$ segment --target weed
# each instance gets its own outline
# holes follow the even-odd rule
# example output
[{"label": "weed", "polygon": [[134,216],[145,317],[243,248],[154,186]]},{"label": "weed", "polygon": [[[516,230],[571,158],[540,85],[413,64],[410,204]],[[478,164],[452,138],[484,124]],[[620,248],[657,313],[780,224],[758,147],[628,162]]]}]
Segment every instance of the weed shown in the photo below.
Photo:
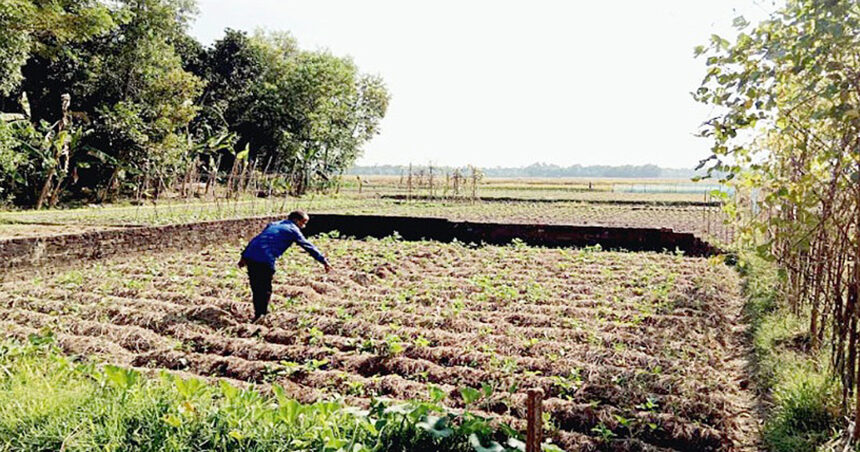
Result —
[{"label": "weed", "polygon": [[616,434],[610,429],[602,423],[600,423],[591,429],[592,432],[595,433],[602,442],[607,443],[616,437]]}]

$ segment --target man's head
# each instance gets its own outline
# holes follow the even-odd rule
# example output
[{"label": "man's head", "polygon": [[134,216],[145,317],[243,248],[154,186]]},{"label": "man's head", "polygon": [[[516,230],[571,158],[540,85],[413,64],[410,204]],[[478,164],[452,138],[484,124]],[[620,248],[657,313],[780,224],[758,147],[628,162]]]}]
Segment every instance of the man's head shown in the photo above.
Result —
[{"label": "man's head", "polygon": [[309,220],[309,216],[305,211],[297,210],[292,212],[288,215],[288,219],[294,223],[301,228],[304,228]]}]

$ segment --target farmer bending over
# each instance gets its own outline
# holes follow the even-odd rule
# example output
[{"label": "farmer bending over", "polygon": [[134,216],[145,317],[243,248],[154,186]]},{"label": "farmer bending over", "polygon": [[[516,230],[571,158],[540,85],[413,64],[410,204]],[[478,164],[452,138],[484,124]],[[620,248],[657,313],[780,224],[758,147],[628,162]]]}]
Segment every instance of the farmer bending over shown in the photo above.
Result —
[{"label": "farmer bending over", "polygon": [[272,291],[272,280],[275,270],[275,261],[295,242],[322,265],[328,273],[332,268],[321,252],[305,238],[301,231],[309,220],[308,214],[302,211],[294,211],[289,214],[287,220],[270,223],[262,232],[251,240],[242,253],[239,263],[240,267],[247,266],[253,298],[254,310],[254,322],[258,321],[261,317],[267,314]]}]

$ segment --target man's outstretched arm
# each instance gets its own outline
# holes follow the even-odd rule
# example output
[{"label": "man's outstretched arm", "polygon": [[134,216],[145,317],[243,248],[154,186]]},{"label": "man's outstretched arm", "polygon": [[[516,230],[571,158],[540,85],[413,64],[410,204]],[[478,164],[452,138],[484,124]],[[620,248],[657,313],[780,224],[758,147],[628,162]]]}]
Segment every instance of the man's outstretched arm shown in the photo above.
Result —
[{"label": "man's outstretched arm", "polygon": [[330,271],[331,267],[329,263],[325,257],[312,243],[308,241],[300,231],[297,231],[296,238],[296,243],[317,261],[324,265],[326,271]]}]

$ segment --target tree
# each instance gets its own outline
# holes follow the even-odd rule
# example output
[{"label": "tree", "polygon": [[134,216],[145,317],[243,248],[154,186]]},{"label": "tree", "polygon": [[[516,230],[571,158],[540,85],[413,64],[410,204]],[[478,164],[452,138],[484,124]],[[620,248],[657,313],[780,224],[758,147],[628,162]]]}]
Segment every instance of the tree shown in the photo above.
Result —
[{"label": "tree", "polygon": [[[223,121],[229,130],[237,135],[236,151],[248,147],[251,158],[259,167],[292,174],[292,192],[300,194],[348,169],[360,154],[362,146],[379,132],[379,123],[387,108],[389,97],[381,78],[362,74],[350,59],[336,57],[326,52],[301,51],[292,37],[285,33],[258,34],[250,37],[241,32],[227,30],[225,37],[215,43],[205,56],[206,67],[198,69],[196,73],[207,80],[207,87],[201,99],[203,113],[198,121],[212,128]],[[232,164],[231,157],[223,162],[229,168]]]},{"label": "tree", "polygon": [[100,188],[103,199],[133,177],[148,173],[147,180],[162,181],[173,171],[181,171],[191,160],[189,153],[192,146],[184,130],[198,112],[194,102],[203,84],[198,78],[184,70],[172,43],[182,40],[193,8],[193,2],[170,0],[124,0],[111,12],[115,28],[86,42],[67,45],[63,53],[51,59],[34,54],[23,68],[24,80],[21,87],[31,101],[32,119],[35,124],[41,121],[56,122],[60,116],[58,98],[67,91],[74,94],[76,115],[89,124],[92,130],[81,143],[91,150],[75,159],[84,176],[78,189]]},{"label": "tree", "polygon": [[[84,131],[73,127],[67,117],[50,127],[45,120],[31,117],[31,109],[25,98],[19,103],[19,88],[24,76],[22,68],[27,61],[37,58],[50,62],[67,54],[68,47],[104,34],[117,25],[109,9],[100,2],[87,0],[41,1],[19,0],[1,0],[0,5],[0,94],[8,97],[0,103],[0,109],[9,109],[24,113],[10,122],[4,119],[0,129],[0,183],[0,191],[6,199],[14,199],[24,187],[40,186],[39,205],[46,199],[56,200],[60,183],[65,174],[73,146],[78,143]],[[59,94],[54,100],[54,110],[60,112],[62,103]],[[17,198],[28,199],[33,196],[33,191]]]},{"label": "tree", "polygon": [[[856,394],[855,421],[860,421],[860,398],[857,350],[860,284],[860,176],[860,3],[848,0],[791,0],[769,19],[752,28],[742,17],[734,21],[740,32],[734,43],[714,35],[708,48],[699,46],[695,53],[707,56],[708,73],[695,95],[700,101],[716,106],[722,113],[706,123],[701,134],[713,141],[712,155],[701,164],[726,173],[740,188],[761,194],[760,209],[744,210],[735,205],[729,209],[746,227],[743,239],[779,265],[783,277],[780,286],[787,307],[797,314],[808,315],[811,344],[816,349],[827,343],[832,347],[832,370],[842,378],[844,409],[849,407],[851,390]],[[860,435],[860,428],[854,429],[855,439]]]},{"label": "tree", "polygon": [[257,122],[250,118],[246,121],[246,109],[254,102],[253,89],[265,68],[262,52],[244,32],[227,29],[224,37],[207,49],[196,43],[183,45],[183,64],[206,83],[197,103],[201,109],[192,124],[192,132],[198,141],[208,136],[230,134],[233,151],[223,153],[223,165],[229,168],[233,163],[235,151],[248,145],[248,138],[236,144],[234,136],[250,136],[257,127]]},{"label": "tree", "polygon": [[38,1],[32,0],[0,0],[0,94],[8,94],[16,88],[23,78],[21,68],[33,52],[45,56],[62,52],[65,45],[90,39],[111,29],[115,24],[108,8],[100,2],[93,0]]},{"label": "tree", "polygon": [[350,167],[360,154],[362,145],[371,139],[378,131],[378,125],[387,108],[388,94],[379,78],[360,75],[352,60],[335,57],[325,52],[301,52],[284,66],[284,71],[271,81],[282,95],[287,106],[288,123],[277,153],[272,157],[279,167],[287,169],[293,174],[293,192],[302,194],[316,182],[327,182]]},{"label": "tree", "polygon": [[[259,167],[293,174],[295,194],[323,184],[352,165],[363,145],[377,133],[389,99],[381,78],[360,73],[352,61],[323,52],[303,52],[287,32],[252,36],[229,30],[213,47],[205,48],[187,34],[187,26],[195,11],[194,0],[29,0],[0,0],[0,56],[10,56],[0,62],[0,109],[26,110],[28,126],[19,119],[0,128],[0,178],[7,200],[11,195],[18,204],[56,203],[60,193],[104,200],[120,192],[163,190],[172,178],[198,168],[200,156],[209,159],[210,169],[232,168],[237,155]],[[83,153],[63,145],[47,160],[32,139],[38,135],[71,139]],[[71,109],[63,111],[61,97],[68,92],[73,100]],[[225,149],[222,168],[215,168],[213,154]],[[30,102],[26,109],[19,103],[22,97]],[[62,135],[57,127],[69,127]]]},{"label": "tree", "polygon": [[100,119],[97,131],[100,142],[96,145],[122,164],[114,166],[107,188],[113,188],[119,180],[132,174],[146,172],[148,177],[162,181],[171,173],[183,170],[189,161],[188,152],[190,148],[184,129],[196,115],[197,111],[194,101],[202,88],[202,81],[184,69],[172,43],[181,40],[194,9],[194,2],[180,0],[126,0],[122,13],[131,16],[109,39],[99,41],[94,55],[104,68],[92,85],[97,96],[95,110]]}]

